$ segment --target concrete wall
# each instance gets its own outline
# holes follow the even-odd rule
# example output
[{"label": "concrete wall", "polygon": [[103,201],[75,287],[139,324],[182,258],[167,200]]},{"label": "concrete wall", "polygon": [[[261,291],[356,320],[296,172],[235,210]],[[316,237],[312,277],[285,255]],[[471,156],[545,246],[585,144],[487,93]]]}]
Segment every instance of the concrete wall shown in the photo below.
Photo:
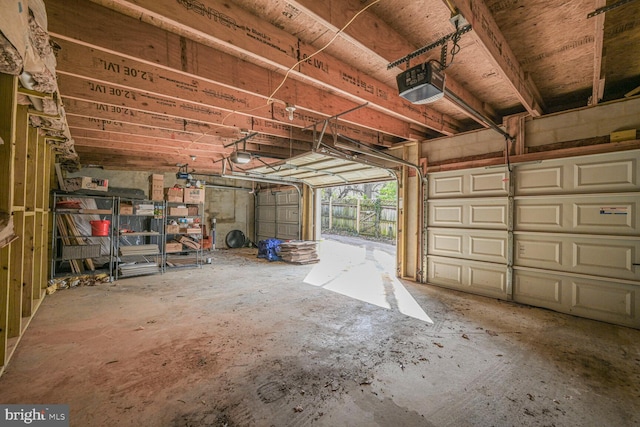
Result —
[{"label": "concrete wall", "polygon": [[[204,210],[204,221],[209,231],[212,218],[216,218],[216,239],[215,244],[217,248],[226,248],[225,238],[229,231],[236,230],[242,231],[248,239],[253,239],[254,232],[255,204],[254,195],[250,191],[250,184],[222,179],[213,179],[209,181],[214,185],[240,187],[236,188],[206,188]],[[66,175],[67,177],[86,176],[103,179],[109,179],[109,189],[122,189],[137,190],[137,194],[144,194],[145,199],[149,197],[149,180],[150,172],[135,171],[104,170],[99,168],[85,168],[78,172]],[[164,187],[170,187],[176,184],[184,186],[185,180],[177,180],[174,173],[164,173]]]},{"label": "concrete wall", "polygon": [[248,239],[253,240],[255,219],[255,201],[254,194],[249,192],[250,189],[238,190],[231,190],[215,188],[207,188],[205,199],[205,220],[209,226],[212,218],[216,218],[216,248],[226,248],[225,238],[228,233],[233,230],[239,230],[243,232]]}]

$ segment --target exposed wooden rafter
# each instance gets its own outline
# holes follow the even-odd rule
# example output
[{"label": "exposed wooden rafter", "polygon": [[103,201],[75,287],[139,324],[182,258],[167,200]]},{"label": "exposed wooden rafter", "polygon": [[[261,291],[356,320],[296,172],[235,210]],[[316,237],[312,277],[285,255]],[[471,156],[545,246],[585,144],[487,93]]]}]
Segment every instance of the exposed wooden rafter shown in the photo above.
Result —
[{"label": "exposed wooden rafter", "polygon": [[[346,8],[355,12],[362,7],[362,2],[355,0],[335,0],[320,2],[313,0],[298,0],[287,2],[299,11],[308,15],[308,19],[326,28],[326,32],[322,39],[332,38],[340,32],[339,37],[343,38],[356,48],[364,52],[366,57],[379,59],[381,70],[389,62],[397,57],[399,52],[411,52],[417,48],[371,11],[366,11],[359,15],[358,19],[354,20],[341,33],[340,31],[346,24],[351,17],[343,13],[335,13],[335,10],[340,10]],[[447,90],[456,94],[477,111],[483,113],[494,121],[498,120],[493,110],[463,87],[455,78],[447,76]],[[445,94],[445,98],[452,102],[454,106],[470,118],[476,121],[484,127],[487,127],[485,123],[479,120],[465,109],[461,107]],[[385,43],[376,43],[371,41],[381,35],[385,38]],[[396,74],[401,70],[395,70]]]},{"label": "exposed wooden rafter", "polygon": [[[597,105],[603,97],[604,91],[605,80],[602,74],[603,46],[604,38],[604,31],[605,13],[597,14],[593,19],[594,21],[594,50],[593,54],[594,62],[592,95],[590,105]],[[594,0],[594,5],[596,10],[602,7],[606,6],[606,0]]]},{"label": "exposed wooden rafter", "polygon": [[[208,2],[205,8],[212,13],[201,14],[194,8],[175,8],[175,5],[151,0],[141,0],[134,3],[127,0],[95,0],[94,2],[139,20],[184,36],[203,44],[237,56],[247,61],[278,72],[270,89],[274,90],[282,80],[282,74],[298,63],[298,59],[311,55],[318,49],[301,42],[294,36],[266,22],[235,5],[216,0]],[[336,94],[357,104],[369,102],[368,109],[379,111],[392,118],[410,121],[449,136],[461,130],[457,121],[437,111],[427,108],[418,110],[395,96],[396,89],[376,80],[326,53],[321,53],[312,60],[300,62],[289,74],[290,78]],[[310,96],[299,96],[295,101],[279,91],[274,97],[305,108]],[[79,2],[78,7],[87,7]]]},{"label": "exposed wooden rafter", "polygon": [[472,30],[469,35],[481,46],[510,85],[526,110],[534,117],[543,115],[544,103],[537,89],[521,67],[508,42],[500,30],[483,0],[445,0],[445,3],[452,3],[467,21],[471,24]]}]

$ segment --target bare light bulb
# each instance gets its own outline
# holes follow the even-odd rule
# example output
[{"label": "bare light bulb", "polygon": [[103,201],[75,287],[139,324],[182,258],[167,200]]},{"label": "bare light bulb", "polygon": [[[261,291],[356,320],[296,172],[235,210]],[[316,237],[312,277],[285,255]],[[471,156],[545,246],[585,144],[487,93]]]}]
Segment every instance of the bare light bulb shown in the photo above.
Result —
[{"label": "bare light bulb", "polygon": [[296,108],[294,105],[287,103],[285,109],[288,113],[288,117],[290,121],[293,121],[294,117],[294,113],[296,109]]}]

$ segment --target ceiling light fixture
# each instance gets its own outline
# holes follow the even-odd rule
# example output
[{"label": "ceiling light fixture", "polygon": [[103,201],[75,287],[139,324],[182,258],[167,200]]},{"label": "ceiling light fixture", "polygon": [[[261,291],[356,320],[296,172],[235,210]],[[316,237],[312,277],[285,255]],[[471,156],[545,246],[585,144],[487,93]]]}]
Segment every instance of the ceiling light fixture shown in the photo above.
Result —
[{"label": "ceiling light fixture", "polygon": [[288,113],[288,117],[290,121],[293,121],[294,117],[294,112],[296,111],[296,107],[293,104],[287,103],[285,109]]}]

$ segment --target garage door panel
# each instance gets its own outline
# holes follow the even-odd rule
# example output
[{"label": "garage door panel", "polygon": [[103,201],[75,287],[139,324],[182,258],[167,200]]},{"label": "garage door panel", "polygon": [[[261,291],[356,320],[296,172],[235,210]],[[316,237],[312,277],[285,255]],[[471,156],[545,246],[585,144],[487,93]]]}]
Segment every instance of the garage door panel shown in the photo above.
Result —
[{"label": "garage door panel", "polygon": [[[503,171],[476,169],[429,174],[427,274],[430,283],[463,291],[500,298],[512,298],[516,301],[594,319],[640,328],[640,316],[637,311],[640,286],[640,232],[640,150],[620,152],[543,161],[535,164],[515,165],[511,181],[514,186],[513,203],[509,205]],[[510,216],[513,220],[513,239],[507,238]],[[506,266],[512,258],[513,270]]]},{"label": "garage door panel", "polygon": [[281,192],[263,191],[259,192],[257,198],[256,221],[256,237],[258,241],[272,238],[276,238],[282,240],[299,239],[300,231],[300,217],[299,194],[297,190],[279,191]]},{"label": "garage door panel", "polygon": [[636,311],[640,302],[640,287],[637,283],[626,281],[618,281],[614,279],[577,277],[568,274],[556,273],[545,271],[528,271],[516,268],[514,275],[514,301],[552,309],[558,311],[583,317],[619,324],[636,328],[640,328],[640,317]]},{"label": "garage door panel", "polygon": [[524,271],[516,271],[514,275],[514,296],[516,301],[556,309],[560,309],[562,304],[562,280],[547,274],[535,273]]},{"label": "garage door panel", "polygon": [[428,202],[430,212],[429,217],[429,226],[434,227],[449,227],[497,229],[506,229],[507,225],[507,203],[506,199],[497,199],[493,198],[479,199],[476,198],[472,199],[434,200]]},{"label": "garage door panel", "polygon": [[639,233],[639,213],[640,202],[636,194],[618,194],[574,195],[539,197],[516,197],[515,204],[515,229],[526,231],[556,231],[570,233],[582,232],[594,234],[633,235]]},{"label": "garage door panel", "polygon": [[515,186],[516,195],[532,195],[570,193],[596,193],[640,191],[640,171],[638,159],[640,155],[640,151],[631,151],[601,155],[597,155],[546,161],[540,164],[518,166],[516,169]]},{"label": "garage door panel", "polygon": [[505,265],[473,261],[461,259],[433,256],[429,256],[428,261],[429,283],[476,294],[503,299],[507,299],[507,270]]},{"label": "garage door panel", "polygon": [[612,318],[626,319],[631,320],[634,316],[635,307],[634,297],[638,290],[629,287],[617,286],[613,283],[600,283],[588,280],[575,279],[571,281],[572,291],[572,302],[571,306],[573,312],[585,314],[595,312],[601,313],[602,316]]},{"label": "garage door panel", "polygon": [[298,198],[299,196],[297,192],[278,192],[275,197],[278,205],[297,205],[298,203]]},{"label": "garage door panel", "polygon": [[561,191],[563,186],[562,172],[563,172],[561,165],[560,166],[537,169],[525,170],[517,170],[516,181],[516,191],[520,194],[538,194],[544,192],[548,193],[549,192]]},{"label": "garage door panel", "polygon": [[276,199],[275,197],[271,192],[267,191],[262,191],[257,194],[258,202],[261,206],[275,206]]},{"label": "garage door panel", "polygon": [[258,216],[258,221],[266,222],[267,221],[274,221],[276,217],[275,207],[273,206],[261,206],[261,207],[258,211],[257,218]]},{"label": "garage door panel", "polygon": [[637,160],[626,159],[626,160],[602,162],[580,163],[574,165],[575,188],[578,190],[584,190],[592,192],[599,192],[603,190],[614,191],[625,191],[638,189],[637,166]]},{"label": "garage door panel", "polygon": [[436,228],[427,230],[428,237],[429,253],[435,255],[491,262],[502,263],[506,264],[507,252],[507,235],[505,231],[445,229]]},{"label": "garage door panel", "polygon": [[488,171],[485,169],[473,169],[465,171],[455,171],[433,174],[429,181],[429,199],[442,198],[452,198],[467,197],[492,196],[507,195],[507,187],[506,174],[501,171]]},{"label": "garage door panel", "polygon": [[282,206],[278,209],[277,214],[278,222],[286,222],[298,224],[299,210],[297,206],[295,206]]},{"label": "garage door panel", "polygon": [[270,238],[276,235],[275,231],[275,223],[271,222],[259,222],[258,225],[258,236],[259,234],[258,240],[263,240],[265,239]]},{"label": "garage door panel", "polygon": [[632,264],[640,262],[640,239],[629,237],[609,238],[601,236],[589,236],[558,234],[531,234],[518,232],[514,237],[514,260],[516,265],[537,268],[543,268],[552,270],[631,280],[640,280],[640,268]]},{"label": "garage door panel", "polygon": [[277,226],[277,233],[276,235],[278,239],[283,240],[293,240],[298,239],[298,228],[297,224],[285,224],[279,223]]}]

